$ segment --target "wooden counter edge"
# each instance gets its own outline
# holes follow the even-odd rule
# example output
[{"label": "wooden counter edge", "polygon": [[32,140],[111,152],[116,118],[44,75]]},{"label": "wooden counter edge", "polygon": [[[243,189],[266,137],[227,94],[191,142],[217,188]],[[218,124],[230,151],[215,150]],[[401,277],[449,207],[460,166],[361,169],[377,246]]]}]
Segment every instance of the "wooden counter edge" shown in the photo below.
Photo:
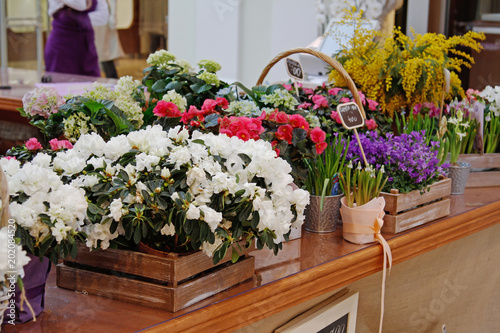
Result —
[{"label": "wooden counter edge", "polygon": [[[141,332],[196,332],[206,330],[212,332],[230,332],[243,327],[339,288],[346,286],[364,277],[374,274],[382,269],[383,260],[381,246],[373,245],[364,249],[328,262],[279,280],[248,291],[222,301],[143,330]],[[450,217],[436,221],[416,230],[398,235],[387,242],[391,245],[394,265],[494,225],[500,222],[500,200],[493,203]]]}]

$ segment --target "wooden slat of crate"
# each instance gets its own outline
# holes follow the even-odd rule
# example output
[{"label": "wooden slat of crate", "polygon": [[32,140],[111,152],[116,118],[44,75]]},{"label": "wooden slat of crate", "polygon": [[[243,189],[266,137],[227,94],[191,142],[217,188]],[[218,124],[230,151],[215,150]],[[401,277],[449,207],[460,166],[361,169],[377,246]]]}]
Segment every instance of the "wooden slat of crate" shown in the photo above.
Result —
[{"label": "wooden slat of crate", "polygon": [[422,194],[418,191],[412,191],[408,193],[393,194],[383,192],[382,194],[386,202],[384,210],[392,215],[396,215],[400,212],[408,210],[426,203],[434,201],[447,196],[451,194],[451,179],[445,178],[431,185],[429,191]]},{"label": "wooden slat of crate", "polygon": [[446,198],[441,200],[419,207],[397,215],[386,214],[384,217],[384,224],[381,231],[385,233],[395,234],[421,225],[426,223],[448,215],[450,214],[450,199]]},{"label": "wooden slat of crate", "polygon": [[500,171],[484,171],[480,172],[476,171],[472,171],[469,173],[469,177],[466,184],[466,187],[487,187],[500,186]]},{"label": "wooden slat of crate", "polygon": [[489,154],[459,154],[458,161],[466,162],[471,164],[471,169],[497,168],[500,168],[500,153],[493,153]]},{"label": "wooden slat of crate", "polygon": [[[124,250],[113,250],[113,249],[89,251],[88,248],[80,244],[78,249],[78,253],[76,259],[68,258],[64,260],[67,262],[73,262],[78,264],[140,276],[148,278],[167,282],[174,286],[176,283],[213,267],[212,260],[207,255],[200,251],[184,256],[179,256],[173,252],[169,257],[163,257],[134,251]],[[230,248],[224,258],[217,264],[219,265],[231,260],[232,248]],[[242,245],[243,252],[242,255],[246,255],[253,250],[253,246],[245,249]]]},{"label": "wooden slat of crate", "polygon": [[458,158],[459,161],[466,162],[471,165],[471,171],[465,187],[485,187],[500,186],[500,171],[496,170],[483,170],[486,169],[500,169],[500,153],[493,153],[491,154],[460,154]]},{"label": "wooden slat of crate", "polygon": [[85,291],[91,294],[102,296],[118,300],[155,308],[160,308],[172,312],[177,311],[211,296],[254,276],[254,257],[248,256],[233,264],[219,266],[215,270],[173,287],[139,280],[132,278],[120,277],[115,275],[91,271],[83,268],[70,267],[62,263],[57,266],[57,287],[80,291]]}]

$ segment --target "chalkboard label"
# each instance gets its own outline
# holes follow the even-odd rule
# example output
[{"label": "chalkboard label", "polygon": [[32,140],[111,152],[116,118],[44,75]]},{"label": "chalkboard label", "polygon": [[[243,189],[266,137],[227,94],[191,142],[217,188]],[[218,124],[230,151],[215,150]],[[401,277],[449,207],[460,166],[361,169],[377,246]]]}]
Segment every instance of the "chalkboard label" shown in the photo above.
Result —
[{"label": "chalkboard label", "polygon": [[298,80],[303,80],[304,76],[303,77],[303,72],[301,64],[297,61],[290,58],[286,58],[286,66],[289,76]]},{"label": "chalkboard label", "polygon": [[348,333],[347,329],[349,313],[345,314],[345,315],[338,319],[334,322],[325,327],[316,333]]},{"label": "chalkboard label", "polygon": [[347,129],[353,129],[361,127],[364,125],[364,119],[359,108],[357,104],[353,102],[346,103],[340,104],[337,106],[337,111],[341,119],[343,126]]}]

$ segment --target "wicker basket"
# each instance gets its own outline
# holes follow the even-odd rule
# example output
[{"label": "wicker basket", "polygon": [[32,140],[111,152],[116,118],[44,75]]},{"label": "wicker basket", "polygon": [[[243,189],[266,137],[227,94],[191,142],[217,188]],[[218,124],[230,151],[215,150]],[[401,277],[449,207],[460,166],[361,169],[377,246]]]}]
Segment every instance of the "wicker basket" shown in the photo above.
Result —
[{"label": "wicker basket", "polygon": [[295,48],[280,53],[274,58],[272,59],[262,72],[257,82],[257,85],[261,85],[269,71],[273,66],[281,60],[293,54],[304,53],[312,55],[324,61],[338,71],[342,77],[346,82],[348,87],[352,94],[355,102],[359,107],[364,119],[366,119],[366,115],[357,89],[349,74],[345,70],[340,63],[323,53],[309,48]]}]

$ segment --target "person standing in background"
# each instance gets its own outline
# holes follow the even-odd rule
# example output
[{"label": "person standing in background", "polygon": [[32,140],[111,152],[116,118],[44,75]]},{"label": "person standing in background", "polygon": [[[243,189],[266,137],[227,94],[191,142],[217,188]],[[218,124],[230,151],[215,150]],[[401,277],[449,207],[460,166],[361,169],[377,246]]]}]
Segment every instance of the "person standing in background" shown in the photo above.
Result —
[{"label": "person standing in background", "polygon": [[118,78],[118,75],[115,64],[115,60],[124,56],[124,54],[116,28],[116,0],[107,0],[107,5],[109,9],[109,15],[106,24],[100,24],[101,22],[98,12],[90,12],[89,15],[94,31],[95,41],[98,57],[101,67],[107,78]]},{"label": "person standing in background", "polygon": [[106,23],[109,15],[108,7],[105,0],[48,0],[48,14],[53,17],[52,28],[45,47],[45,59],[46,71],[101,77],[100,72],[97,53],[94,41],[94,33],[89,16],[89,12],[95,12],[96,20]]}]

